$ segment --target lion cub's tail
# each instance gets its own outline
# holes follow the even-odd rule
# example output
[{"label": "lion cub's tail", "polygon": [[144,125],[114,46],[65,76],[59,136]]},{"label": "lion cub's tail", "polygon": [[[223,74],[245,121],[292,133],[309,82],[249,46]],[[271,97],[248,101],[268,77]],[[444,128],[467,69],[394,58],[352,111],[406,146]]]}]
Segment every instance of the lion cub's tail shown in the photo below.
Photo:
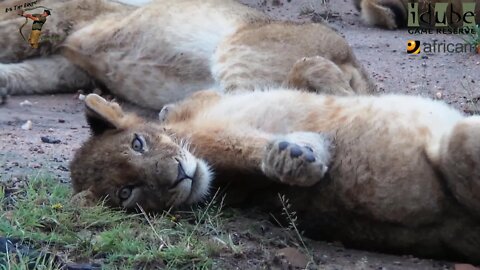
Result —
[{"label": "lion cub's tail", "polygon": [[386,28],[389,29],[394,29],[406,26],[407,20],[407,10],[406,1],[400,0],[354,0],[354,5],[361,11],[362,17],[368,24]]}]

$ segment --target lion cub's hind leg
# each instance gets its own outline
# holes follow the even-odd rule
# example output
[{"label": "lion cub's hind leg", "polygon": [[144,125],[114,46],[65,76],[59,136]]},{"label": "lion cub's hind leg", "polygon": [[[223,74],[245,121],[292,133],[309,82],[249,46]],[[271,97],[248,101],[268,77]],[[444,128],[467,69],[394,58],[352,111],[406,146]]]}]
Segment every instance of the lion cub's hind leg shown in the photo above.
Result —
[{"label": "lion cub's hind leg", "polygon": [[279,138],[269,143],[261,164],[262,171],[269,177],[280,181],[288,185],[305,186],[312,186],[322,179],[327,171],[331,159],[332,141],[328,136],[311,132],[295,132]]},{"label": "lion cub's hind leg", "polygon": [[291,87],[308,90],[308,91],[325,94],[344,95],[352,95],[356,93],[351,87],[346,77],[346,74],[333,62],[321,56],[315,56],[301,59],[296,62],[289,73],[284,84]]},{"label": "lion cub's hind leg", "polygon": [[471,210],[478,217],[480,217],[480,142],[478,138],[480,137],[480,116],[472,116],[464,119],[456,124],[451,133],[445,137],[441,152],[440,164],[440,168],[445,175],[451,192],[459,202]]}]

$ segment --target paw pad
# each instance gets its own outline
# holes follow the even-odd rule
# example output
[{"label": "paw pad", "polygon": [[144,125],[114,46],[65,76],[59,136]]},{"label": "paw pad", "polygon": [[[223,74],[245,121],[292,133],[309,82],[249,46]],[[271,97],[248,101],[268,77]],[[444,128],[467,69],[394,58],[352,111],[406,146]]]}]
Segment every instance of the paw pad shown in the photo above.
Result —
[{"label": "paw pad", "polygon": [[301,156],[303,154],[302,150],[299,145],[293,144],[290,150],[290,155],[292,158],[296,158]]},{"label": "paw pad", "polygon": [[297,158],[302,156],[303,154],[305,161],[306,161],[310,163],[317,161],[316,160],[313,149],[311,147],[307,146],[301,146],[297,144],[293,143],[292,144],[285,141],[282,141],[278,143],[278,148],[280,153],[289,147],[290,147],[290,157],[293,158]]},{"label": "paw pad", "polygon": [[310,153],[306,153],[305,156],[305,160],[310,163],[315,162],[316,160],[315,155],[314,157],[313,151]]},{"label": "paw pad", "polygon": [[289,145],[289,143],[285,141],[283,141],[279,143],[279,150],[282,151],[286,149]]},{"label": "paw pad", "polygon": [[[315,140],[305,142],[304,140],[295,141],[279,140],[271,142],[267,148],[267,151],[262,162],[262,169],[266,175],[270,177],[291,185],[308,186],[312,185],[319,181],[324,175],[328,169],[328,164],[330,160],[330,155],[329,151],[330,141],[319,135],[313,133],[306,138]],[[302,140],[306,135],[302,133]]]}]

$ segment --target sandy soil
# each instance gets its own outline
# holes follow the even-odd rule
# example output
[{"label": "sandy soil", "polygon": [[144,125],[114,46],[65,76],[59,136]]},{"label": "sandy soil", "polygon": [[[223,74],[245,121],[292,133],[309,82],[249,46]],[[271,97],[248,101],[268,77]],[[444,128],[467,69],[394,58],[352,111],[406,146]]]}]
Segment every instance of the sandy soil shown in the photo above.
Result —
[{"label": "sandy soil", "polygon": [[[405,93],[439,98],[468,113],[476,113],[480,91],[477,80],[480,69],[480,56],[469,53],[443,53],[412,55],[406,54],[406,41],[412,39],[427,42],[443,42],[464,43],[460,36],[450,35],[410,35],[407,30],[389,31],[367,27],[362,23],[359,14],[354,8],[350,0],[336,0],[322,5],[320,0],[241,0],[241,2],[270,14],[277,19],[299,21],[319,21],[325,19],[349,41],[357,56],[377,82],[380,92],[395,93]],[[72,157],[74,151],[87,137],[89,132],[83,117],[83,104],[72,94],[48,96],[19,96],[10,98],[8,103],[0,108],[0,181],[13,178],[23,178],[27,175],[53,175],[63,182],[69,182],[68,163]],[[302,255],[294,254],[298,250],[282,229],[275,226],[264,217],[256,213],[245,213],[235,221],[227,224],[227,229],[236,232],[247,251],[243,256],[220,256],[219,263],[225,267],[250,269],[254,268],[289,269],[288,264],[295,265],[295,261],[301,260]],[[419,259],[409,256],[396,256],[345,249],[339,244],[324,243],[307,240],[307,244],[312,253],[317,265],[327,269],[448,269],[454,266],[450,263]],[[42,135],[61,141],[56,144],[46,143],[41,140]],[[20,127],[28,120],[32,121],[32,130],[25,130]],[[28,99],[32,104],[26,107],[19,104]],[[292,246],[294,251],[281,249]]]}]

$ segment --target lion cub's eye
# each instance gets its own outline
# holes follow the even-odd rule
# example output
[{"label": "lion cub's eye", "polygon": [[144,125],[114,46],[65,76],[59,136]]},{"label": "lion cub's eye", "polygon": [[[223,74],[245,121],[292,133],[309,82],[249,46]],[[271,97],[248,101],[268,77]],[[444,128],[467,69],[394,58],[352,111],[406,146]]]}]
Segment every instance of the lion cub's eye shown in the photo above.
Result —
[{"label": "lion cub's eye", "polygon": [[135,138],[133,140],[131,144],[132,149],[135,151],[139,152],[143,152],[144,150],[144,143],[142,139],[139,135],[135,134]]},{"label": "lion cub's eye", "polygon": [[130,186],[125,186],[127,187],[123,187],[119,192],[118,195],[119,199],[124,200],[126,200],[131,196],[132,192],[132,187]]}]

